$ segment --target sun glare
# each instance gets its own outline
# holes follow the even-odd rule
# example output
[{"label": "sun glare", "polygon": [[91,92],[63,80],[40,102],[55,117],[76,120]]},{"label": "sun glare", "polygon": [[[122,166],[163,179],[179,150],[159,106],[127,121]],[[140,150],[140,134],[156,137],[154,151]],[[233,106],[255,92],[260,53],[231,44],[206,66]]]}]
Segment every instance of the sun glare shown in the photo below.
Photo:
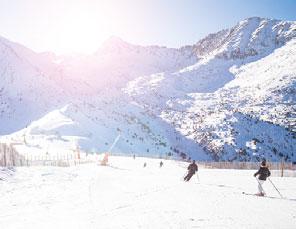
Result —
[{"label": "sun glare", "polygon": [[112,35],[110,30],[111,26],[108,22],[108,15],[101,12],[95,12],[88,10],[78,9],[78,8],[67,12],[61,20],[59,25],[58,25],[60,33],[57,36],[57,49],[62,53],[90,53],[95,51],[99,47],[102,42]]}]

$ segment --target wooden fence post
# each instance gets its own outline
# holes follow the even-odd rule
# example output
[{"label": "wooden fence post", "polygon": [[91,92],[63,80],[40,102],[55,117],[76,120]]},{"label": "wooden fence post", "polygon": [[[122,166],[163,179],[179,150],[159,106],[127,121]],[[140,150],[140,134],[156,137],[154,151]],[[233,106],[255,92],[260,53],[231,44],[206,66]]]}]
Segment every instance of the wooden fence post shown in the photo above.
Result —
[{"label": "wooden fence post", "polygon": [[283,177],[284,171],[284,161],[282,157],[281,166],[281,177]]},{"label": "wooden fence post", "polygon": [[4,154],[4,167],[8,166],[7,165],[6,156],[6,149],[5,144],[3,148]]}]

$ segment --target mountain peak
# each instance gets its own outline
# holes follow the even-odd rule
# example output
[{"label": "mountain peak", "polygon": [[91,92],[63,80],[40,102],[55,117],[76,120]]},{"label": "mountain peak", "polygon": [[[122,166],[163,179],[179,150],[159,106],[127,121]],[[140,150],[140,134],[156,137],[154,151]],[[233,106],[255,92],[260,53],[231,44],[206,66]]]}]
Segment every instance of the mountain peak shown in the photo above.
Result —
[{"label": "mountain peak", "polygon": [[258,17],[250,17],[239,22],[234,26],[232,28],[223,30],[213,34],[210,34],[195,45],[196,54],[201,56],[207,54],[212,53],[224,58],[237,59],[237,58],[241,59],[249,56],[266,55],[270,53],[275,49],[282,46],[291,39],[296,37],[295,29],[296,25],[295,21],[283,21],[275,19],[271,19]]},{"label": "mountain peak", "polygon": [[111,36],[107,39],[105,40],[103,44],[106,43],[125,43],[127,42],[123,41],[124,40],[117,36],[112,35],[114,36]]},{"label": "mountain peak", "polygon": [[270,19],[264,18],[256,16],[251,17],[245,18],[245,19],[241,21],[255,21],[268,20],[272,20]]},{"label": "mountain peak", "polygon": [[126,48],[132,45],[128,43],[119,37],[115,36],[112,36],[110,37],[106,40],[105,40],[101,46],[102,49],[106,49],[121,48]]}]

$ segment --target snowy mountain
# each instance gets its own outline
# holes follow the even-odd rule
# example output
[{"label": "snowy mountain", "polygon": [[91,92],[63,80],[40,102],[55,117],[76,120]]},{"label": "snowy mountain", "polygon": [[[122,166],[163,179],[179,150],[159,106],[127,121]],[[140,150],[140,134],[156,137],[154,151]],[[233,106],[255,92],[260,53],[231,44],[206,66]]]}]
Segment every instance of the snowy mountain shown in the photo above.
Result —
[{"label": "snowy mountain", "polygon": [[256,160],[262,156],[272,160],[285,159],[295,161],[296,131],[295,126],[296,120],[295,93],[296,67],[295,63],[296,39],[296,23],[256,18],[251,18],[241,22],[233,28],[210,35],[195,45],[195,51],[200,59],[196,64],[187,67],[171,74],[163,73],[139,78],[129,83],[125,90],[139,104],[145,104],[169,123],[175,126],[178,131],[189,138],[193,139],[203,147],[206,152],[216,160]]},{"label": "snowy mountain", "polygon": [[204,56],[210,54],[215,54],[219,57],[228,59],[247,58],[245,57],[268,55],[275,49],[285,44],[292,39],[295,38],[296,33],[295,22],[266,19],[257,17],[253,17],[242,21],[232,28],[223,30],[217,33],[209,35],[195,44],[194,49],[198,56]]},{"label": "snowy mountain", "polygon": [[[96,93],[106,88],[123,88],[127,82],[143,75],[149,75],[158,72],[172,72],[195,63],[198,59],[191,48],[170,49],[164,47],[152,46],[144,47],[130,44],[116,37],[112,37],[104,42],[102,46],[93,55],[83,56],[75,56],[63,59],[59,65],[58,70],[62,75],[60,78],[66,87],[67,91],[71,90],[72,84],[68,83],[78,81],[78,86],[77,90]],[[81,80],[85,85],[84,89],[81,88]]]},{"label": "snowy mountain", "polygon": [[[131,79],[154,72],[167,72],[174,71],[189,64],[195,63],[197,59],[190,48],[172,49],[156,46],[146,47],[131,45],[117,38],[112,38],[106,41],[103,45],[94,55],[88,56],[54,57],[51,61],[51,66],[47,68],[47,78],[53,81],[57,87],[63,91],[62,95],[51,96],[50,99],[60,99],[54,108],[49,108],[44,117],[37,117],[29,126],[20,119],[21,130],[9,136],[8,139],[26,142],[23,151],[47,151],[59,149],[74,149],[78,147],[90,151],[107,151],[118,134],[122,135],[113,151],[117,153],[135,153],[144,155],[170,155],[172,146],[176,139],[183,142],[178,150],[190,148],[189,153],[204,152],[195,143],[174,131],[174,127],[168,125],[158,118],[145,113],[135,105],[129,102],[130,98],[121,92],[121,88]],[[31,96],[28,92],[25,96],[30,98]],[[42,88],[47,86],[37,83]],[[12,115],[11,120],[17,122]],[[200,158],[206,158],[201,153]],[[3,131],[7,128],[3,125]],[[33,114],[34,109],[30,109]]]},{"label": "snowy mountain", "polygon": [[262,156],[272,160],[281,160],[296,161],[295,149],[296,145],[295,126],[296,121],[295,94],[296,66],[295,62],[296,44],[296,22],[292,22],[257,18],[243,20],[233,27],[208,36],[193,45],[174,49],[156,46],[143,46],[133,45],[115,37],[109,38],[94,55],[69,57],[35,53],[17,44],[1,39],[0,70],[3,79],[1,83],[1,134],[11,134],[2,137],[2,141],[15,140],[24,142],[22,150],[41,151],[73,148],[78,147],[87,151],[108,151],[116,137],[120,134],[120,139],[112,151],[118,153],[135,153],[145,155],[171,155],[186,158],[225,160],[256,160]]},{"label": "snowy mountain", "polygon": [[0,73],[1,77],[0,86],[0,134],[7,134],[23,128],[31,122],[47,113],[58,105],[64,94],[62,89],[52,80],[48,77],[50,73],[51,64],[47,57],[42,54],[40,55],[18,44],[9,41],[3,38],[0,38]]}]

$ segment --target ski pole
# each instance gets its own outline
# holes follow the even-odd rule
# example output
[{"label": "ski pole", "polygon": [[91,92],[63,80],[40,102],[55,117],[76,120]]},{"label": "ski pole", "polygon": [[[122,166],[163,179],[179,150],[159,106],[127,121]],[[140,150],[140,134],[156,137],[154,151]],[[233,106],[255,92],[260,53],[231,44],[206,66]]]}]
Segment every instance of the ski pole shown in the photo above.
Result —
[{"label": "ski pole", "polygon": [[260,182],[257,177],[255,177],[258,183],[261,188],[261,189],[263,192],[263,193],[267,194],[266,193],[263,188]]},{"label": "ski pole", "polygon": [[182,178],[183,181],[186,176],[187,176],[188,172],[184,173],[184,174]]},{"label": "ski pole", "polygon": [[268,179],[273,186],[279,194],[281,197],[282,199],[283,197],[282,195],[277,188],[271,180],[269,177]]},{"label": "ski pole", "polygon": [[200,181],[200,179],[197,171],[197,177],[199,183]]}]

